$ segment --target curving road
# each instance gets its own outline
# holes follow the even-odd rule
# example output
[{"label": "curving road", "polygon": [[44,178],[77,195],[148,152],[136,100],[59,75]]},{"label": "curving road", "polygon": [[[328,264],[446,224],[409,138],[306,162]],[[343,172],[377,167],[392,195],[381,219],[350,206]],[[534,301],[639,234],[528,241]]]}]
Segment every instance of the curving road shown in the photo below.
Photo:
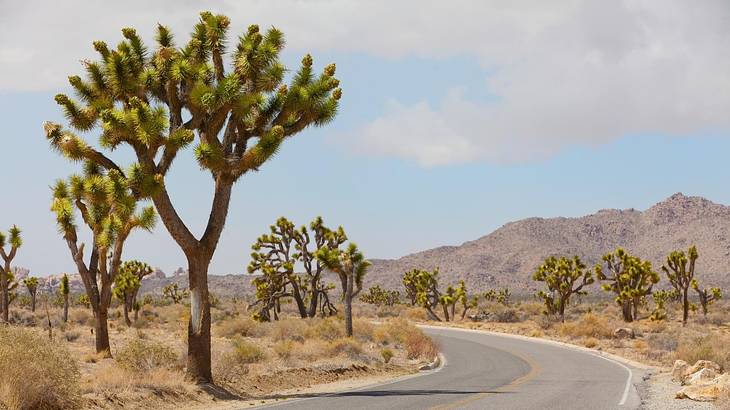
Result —
[{"label": "curving road", "polygon": [[543,409],[547,410],[584,409],[634,409],[639,407],[640,400],[633,385],[640,377],[640,371],[591,353],[534,340],[463,330],[424,326],[423,330],[440,344],[446,363],[438,370],[419,376],[361,389],[335,393],[303,395],[290,401],[266,407],[294,410],[315,409],[364,409]]}]

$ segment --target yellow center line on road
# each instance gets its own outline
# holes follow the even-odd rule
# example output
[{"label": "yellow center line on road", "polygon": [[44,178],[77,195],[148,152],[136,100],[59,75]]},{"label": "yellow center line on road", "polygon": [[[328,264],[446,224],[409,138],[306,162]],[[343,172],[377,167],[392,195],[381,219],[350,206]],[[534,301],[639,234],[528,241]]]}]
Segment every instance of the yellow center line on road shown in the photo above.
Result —
[{"label": "yellow center line on road", "polygon": [[513,380],[509,383],[492,390],[493,391],[474,394],[457,401],[439,406],[431,407],[431,410],[450,410],[460,408],[468,404],[482,399],[492,394],[506,392],[514,391],[513,389],[533,379],[542,372],[541,366],[530,357],[516,352],[504,349],[496,349],[501,350],[520,358],[530,366],[530,371],[527,373]]}]

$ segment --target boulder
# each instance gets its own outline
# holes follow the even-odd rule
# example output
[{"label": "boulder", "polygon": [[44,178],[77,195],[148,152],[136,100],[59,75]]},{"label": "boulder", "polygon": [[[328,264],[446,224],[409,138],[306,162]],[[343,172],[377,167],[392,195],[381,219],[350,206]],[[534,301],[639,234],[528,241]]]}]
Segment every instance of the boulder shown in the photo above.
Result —
[{"label": "boulder", "polygon": [[685,377],[684,384],[689,385],[697,385],[695,384],[711,381],[717,377],[718,373],[714,370],[710,368],[703,368],[694,373],[689,373],[689,375]]},{"label": "boulder", "polygon": [[635,337],[635,333],[633,329],[629,328],[617,328],[613,333],[614,338],[619,339],[634,339]]},{"label": "boulder", "polygon": [[714,362],[707,360],[699,360],[687,370],[686,375],[690,375],[698,372],[703,369],[708,369],[712,370],[716,373],[721,373],[722,369],[720,365]]},{"label": "boulder", "polygon": [[675,360],[672,370],[672,380],[681,383],[683,383],[686,374],[689,367],[688,363],[682,360]]},{"label": "boulder", "polygon": [[[724,374],[718,376],[711,380],[697,381],[695,384],[687,385],[677,392],[675,397],[679,399],[688,399],[696,401],[713,401],[718,399],[720,395],[730,390],[730,374]],[[708,372],[713,370],[707,369],[703,369],[698,372]]]}]

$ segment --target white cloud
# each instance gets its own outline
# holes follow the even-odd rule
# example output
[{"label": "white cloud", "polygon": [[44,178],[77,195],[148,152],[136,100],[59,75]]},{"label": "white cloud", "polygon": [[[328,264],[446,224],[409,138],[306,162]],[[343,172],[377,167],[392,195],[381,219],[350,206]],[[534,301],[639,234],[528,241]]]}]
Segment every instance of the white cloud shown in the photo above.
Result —
[{"label": "white cloud", "polygon": [[[364,52],[375,56],[440,58],[463,55],[475,57],[484,67],[489,91],[500,98],[495,102],[470,101],[457,92],[450,92],[439,105],[391,103],[387,114],[354,133],[357,146],[376,153],[409,158],[427,166],[471,161],[516,162],[548,156],[571,144],[599,144],[637,132],[687,135],[709,130],[728,130],[730,124],[730,4],[725,0],[696,2],[658,0],[620,1],[591,0],[541,1],[334,1],[229,1],[206,4],[214,11],[227,14],[241,27],[253,22],[266,26],[274,24],[286,32],[290,47],[296,50]],[[99,2],[72,0],[62,2],[40,1],[13,2],[0,0],[0,91],[54,90],[64,83],[66,74],[77,72],[79,59],[93,56],[89,45],[92,38],[116,42],[120,26],[135,26],[147,37],[157,21],[170,25],[184,39],[201,6],[195,1],[151,1]]]}]

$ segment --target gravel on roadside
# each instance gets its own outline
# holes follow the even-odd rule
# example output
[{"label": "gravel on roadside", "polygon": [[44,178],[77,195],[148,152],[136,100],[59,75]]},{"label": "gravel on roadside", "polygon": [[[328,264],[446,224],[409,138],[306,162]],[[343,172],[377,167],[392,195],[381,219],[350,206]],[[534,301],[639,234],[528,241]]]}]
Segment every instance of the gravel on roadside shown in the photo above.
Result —
[{"label": "gravel on roadside", "polygon": [[687,399],[676,399],[674,394],[682,388],[679,384],[671,380],[671,374],[667,372],[650,371],[647,374],[648,379],[638,387],[638,392],[642,401],[640,409],[645,410],[711,410],[718,409],[711,402],[699,402]]}]

